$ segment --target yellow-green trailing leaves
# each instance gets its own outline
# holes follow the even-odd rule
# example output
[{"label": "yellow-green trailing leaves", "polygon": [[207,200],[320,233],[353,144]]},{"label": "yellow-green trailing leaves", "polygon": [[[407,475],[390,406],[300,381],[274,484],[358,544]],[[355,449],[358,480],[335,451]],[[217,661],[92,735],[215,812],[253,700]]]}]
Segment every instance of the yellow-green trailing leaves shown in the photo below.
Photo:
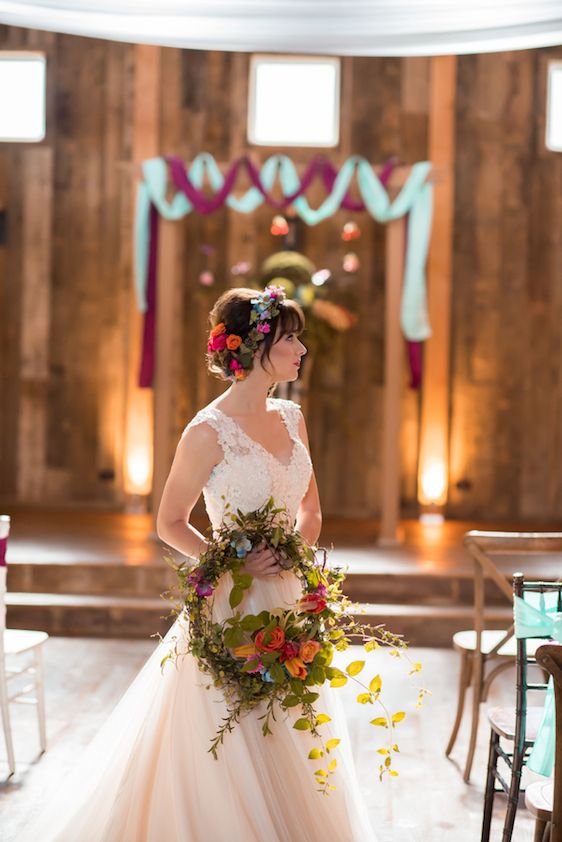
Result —
[{"label": "yellow-green trailing leaves", "polygon": [[365,661],[354,661],[347,666],[346,671],[349,676],[353,677],[357,675],[361,672],[365,665]]},{"label": "yellow-green trailing leaves", "polygon": [[326,743],[326,750],[329,752],[338,746],[341,741],[339,738],[335,738],[328,740]]},{"label": "yellow-green trailing leaves", "polygon": [[395,724],[400,722],[405,718],[406,714],[405,712],[401,711],[394,714],[393,714],[392,718],[392,722]]},{"label": "yellow-green trailing leaves", "polygon": [[316,716],[316,724],[320,725],[331,721],[331,717],[330,717],[326,714],[322,713]]},{"label": "yellow-green trailing leaves", "polygon": [[376,675],[371,681],[369,685],[369,689],[371,693],[379,693],[382,687],[382,680],[380,675]]},{"label": "yellow-green trailing leaves", "polygon": [[297,730],[310,730],[311,725],[308,719],[304,718],[300,718],[294,723],[293,728]]},{"label": "yellow-green trailing leaves", "polygon": [[320,749],[318,748],[314,748],[309,752],[308,759],[314,760],[319,759],[324,756],[324,752]]}]

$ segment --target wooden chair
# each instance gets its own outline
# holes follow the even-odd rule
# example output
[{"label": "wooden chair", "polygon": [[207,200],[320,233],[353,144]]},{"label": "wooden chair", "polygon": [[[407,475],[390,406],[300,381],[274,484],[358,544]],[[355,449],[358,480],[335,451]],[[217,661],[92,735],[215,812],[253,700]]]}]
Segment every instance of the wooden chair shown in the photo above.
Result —
[{"label": "wooden chair", "polygon": [[[491,684],[498,674],[515,663],[517,651],[513,625],[504,630],[485,630],[485,585],[487,580],[492,581],[511,604],[513,599],[512,587],[505,576],[498,570],[491,557],[495,554],[512,554],[518,558],[517,567],[523,566],[519,560],[521,554],[542,553],[562,553],[562,533],[485,532],[473,530],[464,535],[464,544],[474,561],[474,628],[456,633],[453,637],[453,645],[461,657],[459,687],[456,713],[451,735],[446,750],[446,756],[450,755],[455,744],[464,711],[467,690],[472,687],[472,702],[469,744],[463,777],[468,783],[472,767],[477,739],[481,703],[486,701]],[[532,652],[532,641],[528,650]]]},{"label": "wooden chair", "polygon": [[[495,791],[503,790],[508,796],[508,801],[501,842],[511,842],[521,788],[522,770],[528,759],[528,753],[533,746],[543,717],[543,706],[532,706],[528,704],[527,695],[530,690],[540,690],[546,693],[547,683],[530,683],[528,679],[528,665],[536,666],[534,654],[530,654],[531,648],[535,653],[541,638],[550,638],[553,631],[541,629],[521,630],[521,622],[517,620],[517,658],[516,701],[515,706],[493,708],[487,712],[490,725],[490,741],[481,842],[489,841]],[[513,591],[515,600],[524,600],[530,594],[553,594],[554,605],[558,610],[562,605],[562,583],[546,582],[525,582],[523,574],[516,574],[513,578]],[[505,762],[510,774],[508,782],[497,769],[499,757]],[[513,748],[511,753],[502,747],[501,740],[507,741]],[[532,640],[536,644],[532,647],[528,646]],[[502,789],[496,790],[496,781]]]},{"label": "wooden chair", "polygon": [[525,796],[526,807],[536,819],[534,842],[562,842],[562,645],[547,644],[540,647],[536,653],[536,662],[552,676],[554,684],[556,728],[554,779],[546,779],[530,784],[527,789]]},{"label": "wooden chair", "polygon": [[[6,571],[5,554],[10,521],[8,516],[0,516],[0,710],[8,759],[8,764],[10,775],[15,773],[15,761],[9,707],[11,703],[31,704],[37,706],[40,746],[42,754],[46,750],[46,731],[43,676],[42,647],[49,636],[44,631],[6,629],[5,595],[6,591]],[[32,678],[30,682],[10,693],[9,683],[14,679],[20,680],[28,676]],[[25,663],[20,663],[22,656]]]}]

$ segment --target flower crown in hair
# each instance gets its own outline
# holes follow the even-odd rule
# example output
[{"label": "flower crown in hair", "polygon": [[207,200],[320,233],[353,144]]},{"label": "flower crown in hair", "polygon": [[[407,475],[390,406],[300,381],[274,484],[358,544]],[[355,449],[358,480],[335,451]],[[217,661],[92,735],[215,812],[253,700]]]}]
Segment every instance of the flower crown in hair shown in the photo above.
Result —
[{"label": "flower crown in hair", "polygon": [[270,321],[280,314],[280,305],[286,298],[284,287],[268,286],[251,299],[252,307],[249,320],[250,330],[244,340],[238,335],[227,331],[226,325],[222,322],[218,324],[210,331],[207,348],[208,353],[219,352],[225,375],[236,380],[243,380],[252,368],[254,355],[258,348],[260,343],[271,330]]}]

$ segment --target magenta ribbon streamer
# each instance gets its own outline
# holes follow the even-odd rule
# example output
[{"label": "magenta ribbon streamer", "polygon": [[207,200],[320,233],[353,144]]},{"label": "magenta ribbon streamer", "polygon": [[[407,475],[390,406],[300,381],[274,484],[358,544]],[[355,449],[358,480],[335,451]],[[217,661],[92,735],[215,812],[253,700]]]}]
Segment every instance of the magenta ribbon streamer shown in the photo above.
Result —
[{"label": "magenta ribbon streamer", "polygon": [[[261,182],[259,170],[248,157],[243,156],[235,161],[225,177],[223,187],[211,198],[207,198],[202,191],[191,183],[183,161],[178,156],[166,156],[174,186],[184,194],[199,214],[208,215],[223,207],[235,184],[240,168],[245,169],[253,186],[259,190],[267,204],[277,210],[283,210],[299,197],[304,195],[316,177],[320,176],[329,195],[332,191],[338,171],[323,155],[317,155],[312,159],[303,175],[298,190],[280,200],[274,198],[265,189]],[[352,211],[365,211],[365,205],[361,202],[354,201],[347,192],[340,207]]]},{"label": "magenta ribbon streamer", "polygon": [[159,226],[158,213],[156,206],[151,202],[149,221],[150,230],[149,245],[149,253],[147,271],[147,309],[144,316],[139,384],[140,388],[150,388],[153,383],[155,364],[156,307],[157,303],[157,292],[156,281],[158,237]]},{"label": "magenta ribbon streamer", "polygon": [[6,566],[7,537],[3,537],[5,538],[0,538],[0,567]]},{"label": "magenta ribbon streamer", "polygon": [[[223,207],[234,186],[240,167],[245,168],[252,183],[262,194],[266,203],[276,209],[284,209],[306,192],[316,177],[320,175],[328,193],[332,191],[338,171],[323,155],[317,155],[311,161],[302,177],[299,189],[294,193],[279,200],[273,198],[265,189],[261,183],[259,171],[248,157],[242,156],[233,163],[220,190],[210,200],[191,183],[182,160],[176,156],[166,156],[175,188],[182,191],[198,213],[208,215]],[[139,384],[140,388],[149,388],[154,384],[157,290],[158,210],[151,202],[149,223],[150,229],[147,274],[147,308],[144,318]],[[408,342],[408,356],[411,374],[411,388],[419,388],[421,383],[422,363],[421,342]],[[385,188],[398,161],[394,157],[386,161],[378,177]],[[354,201],[347,192],[340,207],[350,211],[362,211],[366,208],[362,202]]]}]

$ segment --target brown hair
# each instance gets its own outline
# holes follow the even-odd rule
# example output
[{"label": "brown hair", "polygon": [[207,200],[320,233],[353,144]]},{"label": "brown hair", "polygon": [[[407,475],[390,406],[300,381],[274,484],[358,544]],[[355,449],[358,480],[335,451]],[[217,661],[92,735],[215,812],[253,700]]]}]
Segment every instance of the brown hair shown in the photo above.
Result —
[{"label": "brown hair", "polygon": [[[240,287],[228,290],[219,297],[209,314],[210,329],[223,322],[228,334],[236,334],[244,341],[251,329],[250,316],[252,309],[251,299],[255,298],[258,290]],[[299,334],[304,330],[305,322],[304,314],[299,304],[293,300],[287,299],[279,303],[279,314],[269,321],[271,329],[259,346],[263,351],[259,361],[263,369],[267,370],[264,361],[269,361],[271,348],[282,336],[292,333]],[[222,380],[228,380],[227,368],[233,355],[227,349],[223,351],[207,351],[207,367],[212,374]]]}]

